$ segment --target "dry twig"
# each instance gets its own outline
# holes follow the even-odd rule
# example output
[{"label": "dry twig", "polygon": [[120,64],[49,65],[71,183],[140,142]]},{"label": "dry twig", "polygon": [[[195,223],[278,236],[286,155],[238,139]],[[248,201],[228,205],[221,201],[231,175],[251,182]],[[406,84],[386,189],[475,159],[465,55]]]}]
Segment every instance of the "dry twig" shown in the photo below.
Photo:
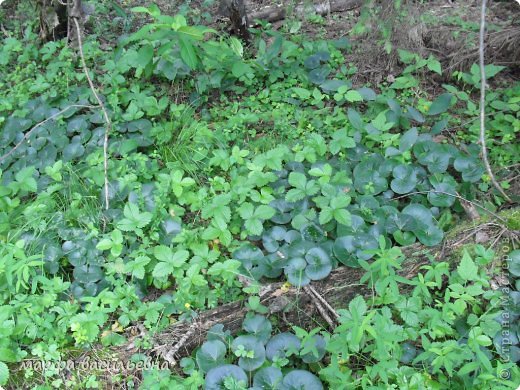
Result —
[{"label": "dry twig", "polygon": [[108,138],[112,125],[112,124],[105,106],[100,98],[98,94],[91,78],[90,77],[86,63],[83,51],[81,32],[80,26],[78,20],[78,16],[72,14],[72,18],[75,24],[77,33],[78,47],[82,63],[83,69],[93,94],[102,110],[106,124],[104,138],[103,150],[104,166],[104,177],[105,187],[104,191],[105,199],[105,209],[108,210],[109,208],[109,200],[108,177]]},{"label": "dry twig", "polygon": [[340,317],[339,315],[336,311],[318,291],[311,285],[309,285],[308,288],[313,295],[324,305],[335,318],[337,321]]},{"label": "dry twig", "polygon": [[497,181],[493,173],[488,159],[485,135],[485,99],[486,79],[484,57],[484,43],[486,6],[487,0],[482,0],[480,29],[479,40],[479,48],[480,70],[481,77],[480,100],[480,142],[482,150],[482,158],[488,174],[493,185],[509,203],[511,200]]},{"label": "dry twig", "polygon": [[304,286],[303,289],[313,302],[318,311],[324,320],[328,323],[332,330],[335,329],[336,326],[334,322],[330,317],[318,298],[313,294],[309,287],[310,286]]}]

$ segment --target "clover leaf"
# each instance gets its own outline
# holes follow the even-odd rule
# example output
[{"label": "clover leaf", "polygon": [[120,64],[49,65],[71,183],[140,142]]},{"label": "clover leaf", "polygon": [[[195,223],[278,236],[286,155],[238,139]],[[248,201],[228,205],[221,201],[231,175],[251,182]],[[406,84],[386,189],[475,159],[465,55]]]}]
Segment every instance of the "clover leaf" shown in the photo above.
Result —
[{"label": "clover leaf", "polygon": [[117,226],[120,230],[125,231],[133,231],[139,234],[142,228],[146,226],[151,222],[152,216],[151,212],[140,212],[138,206],[133,203],[127,203],[124,208],[123,214],[125,218],[124,218],[118,222]]}]

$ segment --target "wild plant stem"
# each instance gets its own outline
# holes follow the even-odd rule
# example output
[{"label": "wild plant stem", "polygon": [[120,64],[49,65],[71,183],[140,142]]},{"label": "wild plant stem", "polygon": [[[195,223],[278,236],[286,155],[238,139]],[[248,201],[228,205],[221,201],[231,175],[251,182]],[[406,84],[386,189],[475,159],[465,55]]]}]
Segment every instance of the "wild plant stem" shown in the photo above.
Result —
[{"label": "wild plant stem", "polygon": [[480,75],[481,73],[480,103],[480,141],[483,161],[491,181],[494,186],[509,203],[511,200],[497,181],[492,171],[488,158],[485,134],[485,100],[486,78],[485,70],[484,49],[484,41],[486,22],[485,20],[486,16],[486,6],[487,0],[482,0],[480,28],[479,43]]}]

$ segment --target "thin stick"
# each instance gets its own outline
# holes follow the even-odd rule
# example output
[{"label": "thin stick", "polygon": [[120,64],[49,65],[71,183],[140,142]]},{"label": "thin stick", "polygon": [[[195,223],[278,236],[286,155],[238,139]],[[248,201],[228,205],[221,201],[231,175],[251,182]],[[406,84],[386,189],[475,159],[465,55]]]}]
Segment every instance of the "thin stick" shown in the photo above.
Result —
[{"label": "thin stick", "polygon": [[446,195],[454,197],[458,199],[469,203],[479,208],[493,216],[505,224],[507,224],[507,221],[498,215],[487,209],[483,206],[477,203],[464,198],[463,197],[459,195],[453,194],[447,192],[434,190],[429,190],[431,191],[420,191],[409,193],[392,199],[396,200],[400,199],[414,195],[422,195],[430,193],[437,193]]},{"label": "thin stick", "polygon": [[480,72],[481,76],[480,101],[480,140],[482,151],[482,158],[488,174],[493,185],[509,203],[511,200],[498,183],[493,173],[488,159],[485,135],[485,99],[486,79],[484,59],[484,40],[486,21],[485,23],[486,7],[487,0],[482,0],[480,28],[479,43]]},{"label": "thin stick", "polygon": [[70,105],[65,108],[54,114],[44,120],[40,122],[30,129],[18,143],[7,153],[0,157],[0,163],[4,160],[17,150],[23,143],[23,142],[29,138],[33,131],[47,122],[57,117],[65,112],[71,108],[94,108],[97,106],[81,105]]},{"label": "thin stick", "polygon": [[311,299],[313,302],[318,311],[322,317],[330,326],[332,330],[335,329],[336,326],[334,322],[330,317],[327,312],[321,304],[321,303],[318,299],[310,290],[308,286],[304,286],[303,289]]},{"label": "thin stick", "polygon": [[340,317],[338,313],[336,311],[318,291],[316,291],[312,285],[307,286],[309,289],[314,295],[317,299],[321,301],[321,302],[329,311],[336,319],[339,319]]},{"label": "thin stick", "polygon": [[89,74],[84,55],[83,51],[81,34],[81,30],[76,16],[73,16],[73,18],[76,28],[78,43],[78,47],[81,59],[84,72],[88,81],[90,87],[98,103],[102,110],[105,120],[106,124],[105,129],[103,150],[104,166],[105,196],[105,210],[109,210],[109,201],[108,178],[108,138],[112,125],[105,106],[101,100],[91,79]]}]

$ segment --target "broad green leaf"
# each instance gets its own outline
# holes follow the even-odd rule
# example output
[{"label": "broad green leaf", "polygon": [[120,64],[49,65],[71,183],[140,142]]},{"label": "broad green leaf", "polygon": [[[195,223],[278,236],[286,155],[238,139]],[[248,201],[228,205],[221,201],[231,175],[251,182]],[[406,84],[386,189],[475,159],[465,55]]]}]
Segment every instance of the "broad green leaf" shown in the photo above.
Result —
[{"label": "broad green leaf", "polygon": [[466,281],[472,281],[478,279],[478,266],[474,262],[470,255],[465,250],[462,259],[457,269],[458,274]]},{"label": "broad green leaf", "polygon": [[172,249],[164,245],[159,245],[154,248],[154,255],[159,261],[168,262],[173,256],[173,254]]},{"label": "broad green leaf", "polygon": [[250,335],[236,337],[231,346],[232,351],[236,354],[238,350],[242,349],[248,352],[252,356],[241,356],[238,362],[239,366],[245,370],[250,372],[255,370],[262,366],[266,359],[266,352],[263,344],[257,337]]},{"label": "broad green leaf", "polygon": [[246,332],[254,336],[265,344],[269,340],[271,336],[272,326],[271,322],[263,316],[257,314],[253,316],[245,319],[244,319],[242,327]]},{"label": "broad green leaf", "polygon": [[173,269],[172,265],[168,263],[164,262],[160,262],[156,264],[152,273],[153,278],[163,278],[168,276],[172,273]]},{"label": "broad green leaf", "polygon": [[280,385],[283,379],[283,374],[279,367],[269,366],[259,369],[255,374],[253,378],[253,385],[255,389],[275,390],[280,388]]},{"label": "broad green leaf", "polygon": [[294,334],[287,332],[283,332],[277,334],[270,339],[266,346],[266,356],[268,360],[273,361],[277,358],[285,358],[288,352],[292,351],[297,353],[300,349],[300,340]]},{"label": "broad green leaf", "polygon": [[250,203],[243,203],[238,209],[240,217],[246,220],[252,218],[254,214],[254,206]]},{"label": "broad green leaf", "polygon": [[179,40],[180,50],[180,54],[182,59],[186,64],[189,67],[193,70],[197,68],[198,60],[196,52],[193,43],[188,39],[180,35]]},{"label": "broad green leaf", "polygon": [[344,96],[347,101],[352,102],[358,102],[363,101],[363,97],[358,91],[354,90],[349,90]]},{"label": "broad green leaf", "polygon": [[225,363],[225,357],[227,350],[226,345],[222,341],[218,340],[211,340],[203,343],[199,350],[196,353],[196,361],[199,368],[204,372],[208,372],[209,370]]},{"label": "broad green leaf", "polygon": [[102,250],[107,250],[112,248],[112,240],[108,239],[101,239],[96,246],[97,249]]},{"label": "broad green leaf", "polygon": [[507,259],[508,267],[508,269],[511,274],[516,277],[520,277],[520,250],[515,250],[511,252],[510,253]]},{"label": "broad green leaf", "polygon": [[364,125],[363,120],[361,116],[357,111],[350,107],[347,111],[347,115],[350,122],[355,129],[360,130],[364,127]]},{"label": "broad green leaf", "polygon": [[442,69],[441,64],[439,61],[432,58],[428,60],[427,67],[432,71],[440,75],[442,75]]},{"label": "broad green leaf", "polygon": [[261,205],[255,210],[254,215],[257,219],[258,218],[265,220],[272,218],[275,214],[276,213],[275,209],[269,206],[265,205]]},{"label": "broad green leaf", "polygon": [[249,233],[253,235],[257,236],[261,234],[263,230],[263,225],[260,219],[254,218],[253,219],[249,219],[244,222],[244,225]]},{"label": "broad green leaf", "polygon": [[120,230],[127,231],[136,231],[136,230],[144,227],[150,223],[153,215],[149,212],[140,213],[137,205],[133,203],[127,203],[124,208],[124,212],[123,213],[126,218],[119,221],[117,225]]},{"label": "broad green leaf", "polygon": [[238,366],[229,364],[225,364],[211,369],[207,373],[205,378],[205,382],[204,386],[205,390],[219,390],[223,389],[223,384],[225,379],[230,377],[234,379],[235,382],[242,382],[244,386],[248,381],[248,376],[242,368]]},{"label": "broad green leaf", "polygon": [[175,267],[181,267],[186,261],[189,257],[189,252],[186,250],[179,250],[174,253],[172,259],[168,260],[171,265]]},{"label": "broad green leaf", "polygon": [[313,390],[323,390],[323,385],[317,376],[308,371],[304,370],[293,370],[287,374],[284,378],[282,383],[283,389],[290,390],[306,389]]},{"label": "broad green leaf", "polygon": [[22,169],[15,174],[15,178],[21,190],[24,191],[37,192],[37,183],[33,176],[35,172],[35,168],[31,166]]},{"label": "broad green leaf", "polygon": [[427,114],[430,116],[437,115],[446,112],[447,110],[450,106],[453,95],[449,93],[445,93],[441,95],[435,100],[434,100],[429,109]]},{"label": "broad green leaf", "polygon": [[400,152],[404,152],[408,150],[414,145],[418,138],[418,131],[416,127],[413,127],[402,135],[399,142],[399,150]]},{"label": "broad green leaf", "polygon": [[5,385],[7,382],[9,378],[9,370],[7,366],[4,362],[0,361],[0,385]]},{"label": "broad green leaf", "polygon": [[303,189],[304,189],[307,182],[306,176],[302,173],[298,172],[290,172],[288,180],[291,185],[296,188]]}]

